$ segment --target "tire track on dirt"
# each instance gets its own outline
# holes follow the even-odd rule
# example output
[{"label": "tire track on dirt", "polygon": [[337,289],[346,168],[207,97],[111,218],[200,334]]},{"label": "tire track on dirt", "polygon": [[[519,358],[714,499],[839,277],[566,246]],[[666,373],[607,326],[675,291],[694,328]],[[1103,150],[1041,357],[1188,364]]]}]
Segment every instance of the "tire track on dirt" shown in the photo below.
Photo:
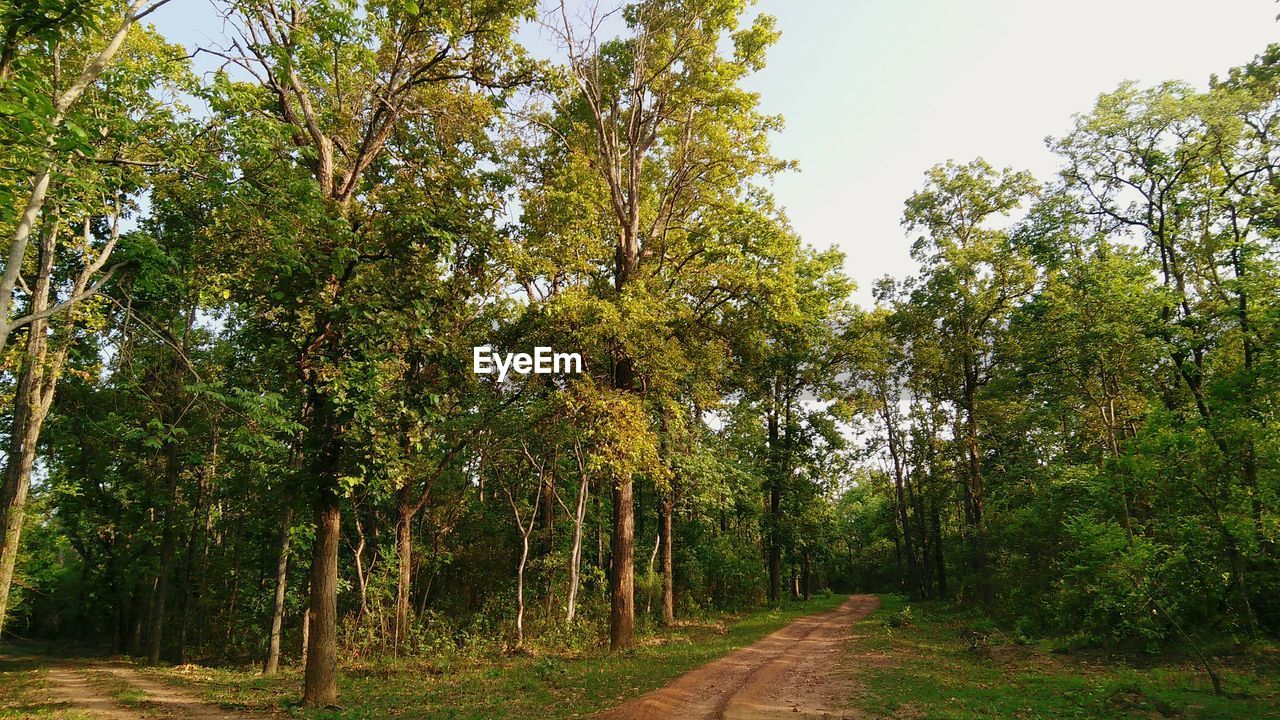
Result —
[{"label": "tire track on dirt", "polygon": [[839,678],[835,672],[853,622],[870,614],[880,605],[876,597],[861,595],[853,596],[835,611],[799,619],[757,642],[683,675],[668,685],[596,717],[600,720],[768,720],[773,718],[860,717],[857,713],[836,709],[849,695],[846,679]]},{"label": "tire track on dirt", "polygon": [[[148,678],[129,666],[121,663],[95,661],[76,663],[63,661],[52,664],[46,670],[50,698],[58,703],[83,712],[98,720],[129,720],[150,719],[181,720],[255,720],[256,716],[221,708],[196,697],[174,686]],[[140,702],[127,704],[116,698],[112,691],[93,677],[98,674],[108,675],[120,681],[143,696]]]},{"label": "tire track on dirt", "polygon": [[141,716],[139,709],[130,708],[119,702],[93,683],[88,677],[66,665],[54,665],[45,670],[45,676],[49,682],[50,699],[57,703],[88,714],[97,720],[135,720]]}]

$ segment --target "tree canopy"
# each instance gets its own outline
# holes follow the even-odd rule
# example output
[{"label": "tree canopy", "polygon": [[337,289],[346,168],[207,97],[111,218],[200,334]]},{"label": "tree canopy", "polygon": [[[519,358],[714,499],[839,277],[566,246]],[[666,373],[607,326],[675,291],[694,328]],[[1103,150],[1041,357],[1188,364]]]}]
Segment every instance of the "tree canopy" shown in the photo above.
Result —
[{"label": "tree canopy", "polygon": [[[444,647],[603,644],[625,651],[653,627],[689,615],[766,605],[827,590],[893,590],[918,598],[951,598],[1033,634],[1068,635],[1085,644],[1195,642],[1217,632],[1248,641],[1280,632],[1280,468],[1279,46],[1197,88],[1180,83],[1118,86],[1048,144],[1062,162],[1052,178],[974,160],[929,168],[901,214],[917,272],[877,282],[873,307],[856,306],[841,253],[808,245],[772,194],[771,177],[795,169],[769,147],[781,123],[746,86],[780,33],[744,0],[639,0],[610,15],[539,9],[529,0],[220,0],[226,42],[202,49],[221,69],[197,76],[190,55],[146,22],[164,0],[0,0],[0,227],[10,243],[0,288],[0,417],[7,442],[0,506],[0,633],[36,637],[77,637],[150,660],[261,661],[268,674],[293,661],[304,665],[303,704],[333,706],[343,657],[430,655]],[[543,347],[581,355],[582,372],[475,374],[472,351],[519,353]],[[557,61],[535,61],[516,39],[524,23],[540,24],[559,44]]]}]

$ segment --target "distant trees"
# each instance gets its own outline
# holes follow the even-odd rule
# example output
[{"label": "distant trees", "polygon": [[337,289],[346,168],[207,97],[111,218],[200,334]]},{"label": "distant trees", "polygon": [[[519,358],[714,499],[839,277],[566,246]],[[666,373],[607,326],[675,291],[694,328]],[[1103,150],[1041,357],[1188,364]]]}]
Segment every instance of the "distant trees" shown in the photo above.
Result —
[{"label": "distant trees", "polygon": [[1034,270],[1010,240],[1009,233],[991,226],[992,220],[1009,214],[1038,190],[1029,174],[1008,170],[998,171],[979,159],[964,166],[950,164],[929,170],[927,187],[907,200],[902,223],[909,230],[926,232],[913,245],[912,256],[921,266],[920,285],[913,287],[907,300],[912,311],[921,314],[917,327],[928,334],[925,341],[939,345],[937,379],[945,399],[955,408],[955,424],[963,449],[963,501],[967,553],[973,572],[976,594],[989,606],[993,601],[984,515],[987,502],[983,464],[987,453],[982,446],[986,408],[980,404],[980,396],[997,371],[997,342],[1017,303],[1033,289]]},{"label": "distant trees", "polygon": [[[1273,364],[1278,272],[1274,215],[1275,48],[1201,92],[1175,82],[1144,89],[1129,83],[1102,97],[1068,134],[1050,144],[1065,159],[1061,175],[1042,192],[1023,174],[997,173],[983,162],[934,168],[924,190],[907,201],[906,224],[925,233],[914,249],[922,271],[901,285],[885,283],[878,316],[893,341],[853,374],[858,392],[878,399],[871,452],[885,455],[892,472],[887,504],[848,508],[858,514],[892,512],[879,526],[901,544],[900,584],[914,594],[930,594],[921,549],[937,547],[936,560],[963,556],[967,571],[948,573],[995,611],[1032,627],[1097,640],[1184,638],[1181,628],[1217,629],[1249,636],[1276,630],[1276,608],[1267,592],[1280,572],[1274,552],[1277,485],[1269,410],[1277,399]],[[989,219],[1031,198],[1019,215],[996,224]],[[936,516],[911,491],[935,497]]]}]

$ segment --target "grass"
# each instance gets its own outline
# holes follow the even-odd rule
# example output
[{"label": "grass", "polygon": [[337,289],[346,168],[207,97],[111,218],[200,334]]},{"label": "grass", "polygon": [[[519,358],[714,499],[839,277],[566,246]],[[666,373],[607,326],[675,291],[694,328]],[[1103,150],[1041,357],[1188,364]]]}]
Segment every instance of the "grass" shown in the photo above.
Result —
[{"label": "grass", "polygon": [[1062,650],[1047,643],[1017,644],[983,623],[943,603],[912,603],[908,612],[901,596],[883,596],[881,610],[855,625],[855,639],[850,648],[862,689],[850,704],[875,716],[934,720],[1110,718],[1170,718],[1216,720],[1280,718],[1280,656],[1275,647],[1265,646],[1219,658],[1227,696],[1214,696],[1209,679],[1193,660],[1176,653],[1159,657]]},{"label": "grass", "polygon": [[84,673],[95,686],[118,703],[126,707],[140,710],[153,707],[154,703],[149,699],[146,693],[134,687],[126,680],[110,672],[95,670]]},{"label": "grass", "polygon": [[347,720],[381,718],[484,720],[496,718],[549,720],[588,716],[664,685],[685,672],[757,640],[797,618],[837,608],[844,596],[815,597],[807,603],[787,603],[779,610],[764,610],[714,622],[690,622],[643,638],[637,649],[619,654],[596,649],[570,654],[528,652],[471,657],[456,662],[419,660],[387,661],[346,666],[339,678],[340,710],[302,710],[296,707],[302,681],[297,667],[269,679],[253,672],[184,667],[145,670],[160,679],[199,689],[209,701],[229,708],[319,720]]}]

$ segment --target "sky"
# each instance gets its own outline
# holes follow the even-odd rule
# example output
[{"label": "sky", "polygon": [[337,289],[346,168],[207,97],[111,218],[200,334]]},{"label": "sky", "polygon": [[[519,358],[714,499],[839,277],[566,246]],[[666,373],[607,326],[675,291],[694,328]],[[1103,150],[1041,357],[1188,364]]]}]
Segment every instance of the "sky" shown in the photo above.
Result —
[{"label": "sky", "polygon": [[[785,116],[787,126],[773,138],[776,155],[799,162],[799,170],[772,180],[773,192],[801,236],[816,248],[839,247],[846,254],[846,269],[859,285],[855,300],[868,306],[873,282],[884,275],[905,276],[915,270],[909,255],[910,239],[900,224],[903,201],[921,186],[926,169],[949,159],[964,162],[982,156],[995,165],[1028,170],[1049,180],[1059,166],[1044,140],[1067,132],[1074,114],[1089,111],[1098,95],[1129,79],[1145,84],[1181,79],[1203,88],[1212,74],[1246,62],[1280,37],[1275,0],[935,0],[761,0],[748,12],[774,15],[782,35],[770,53],[768,66],[748,80],[747,87],[759,93],[763,112]],[[171,39],[189,45],[219,38],[221,25],[206,0],[175,0],[153,15],[155,25]],[[555,47],[533,27],[520,36],[537,56],[552,55]]]}]

